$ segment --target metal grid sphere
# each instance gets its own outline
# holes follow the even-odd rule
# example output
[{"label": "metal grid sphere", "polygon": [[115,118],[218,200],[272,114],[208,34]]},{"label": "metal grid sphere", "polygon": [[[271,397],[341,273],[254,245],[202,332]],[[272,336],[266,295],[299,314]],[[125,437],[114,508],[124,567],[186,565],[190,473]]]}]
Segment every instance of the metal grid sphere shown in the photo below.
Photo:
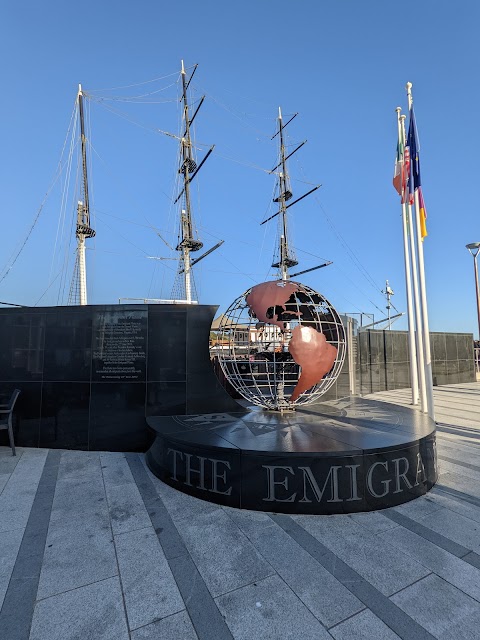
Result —
[{"label": "metal grid sphere", "polygon": [[[338,313],[324,296],[307,286],[293,281],[280,281],[260,284],[249,289],[235,300],[222,317],[218,330],[220,347],[215,352],[224,375],[237,392],[253,404],[271,410],[286,410],[313,403],[329,389],[338,377],[344,362],[346,349],[345,331]],[[299,363],[298,350],[291,350],[298,355],[295,359],[289,349],[292,333],[298,328],[294,336],[307,335],[307,341],[313,336],[313,342],[326,341],[318,334],[324,334],[333,363],[327,363],[327,372],[309,388],[298,394],[296,385],[304,374],[303,387],[309,373],[306,360],[303,367]],[[257,295],[261,287],[267,287],[268,295],[262,298],[267,301],[264,307],[272,303],[268,308],[262,308]],[[308,353],[309,345],[304,342],[303,347],[310,362],[315,362],[319,350]],[[291,402],[292,392],[299,396]],[[251,303],[256,294],[256,304]],[[282,298],[282,286],[285,292]]]}]

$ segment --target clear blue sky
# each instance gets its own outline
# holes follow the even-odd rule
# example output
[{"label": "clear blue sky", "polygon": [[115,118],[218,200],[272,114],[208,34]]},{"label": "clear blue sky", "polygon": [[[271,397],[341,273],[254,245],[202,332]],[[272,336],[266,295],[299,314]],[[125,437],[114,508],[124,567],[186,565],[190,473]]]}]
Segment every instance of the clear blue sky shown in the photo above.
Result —
[{"label": "clear blue sky", "polygon": [[[295,2],[262,0],[183,2],[31,2],[3,1],[0,25],[0,45],[2,56],[1,144],[2,242],[0,246],[0,270],[6,266],[13,251],[22,243],[55,173],[79,85],[98,96],[133,96],[161,89],[175,81],[182,57],[187,65],[200,64],[193,82],[195,94],[208,96],[195,124],[197,141],[217,146],[194,185],[194,214],[206,249],[222,237],[225,246],[199,265],[197,280],[201,302],[226,307],[248,287],[269,277],[276,226],[259,225],[271,205],[274,177],[261,170],[274,167],[277,150],[272,136],[278,105],[285,114],[300,113],[288,129],[289,143],[309,139],[289,165],[295,197],[315,183],[324,185],[316,194],[291,209],[291,228],[302,269],[319,263],[311,254],[335,263],[300,279],[320,291],[342,312],[364,311],[379,316],[386,303],[380,292],[387,277],[395,292],[394,305],[406,311],[399,197],[391,185],[396,141],[396,106],[407,112],[405,82],[412,81],[421,148],[422,182],[428,214],[428,237],[424,242],[431,330],[477,332],[473,264],[464,244],[480,240],[477,179],[479,85],[478,81],[480,5],[474,0],[458,2],[431,0],[403,4],[387,0],[299,0]],[[97,236],[89,253],[89,303],[112,303],[120,297],[170,297],[174,263],[153,261],[145,256],[172,255],[149,225],[159,228],[170,243],[175,243],[171,201],[178,149],[172,139],[151,132],[150,126],[178,133],[178,110],[175,85],[146,98],[156,104],[107,103],[144,126],[137,126],[95,103],[90,103],[93,209]],[[52,276],[57,278],[39,304],[56,304],[66,248],[71,267],[74,244],[73,229],[74,203],[69,203],[64,231],[56,242],[62,190],[57,183],[23,252],[0,286],[0,300],[34,305],[41,298]],[[163,80],[118,91],[93,91],[133,84],[166,76]],[[68,291],[71,272],[65,278]]]}]

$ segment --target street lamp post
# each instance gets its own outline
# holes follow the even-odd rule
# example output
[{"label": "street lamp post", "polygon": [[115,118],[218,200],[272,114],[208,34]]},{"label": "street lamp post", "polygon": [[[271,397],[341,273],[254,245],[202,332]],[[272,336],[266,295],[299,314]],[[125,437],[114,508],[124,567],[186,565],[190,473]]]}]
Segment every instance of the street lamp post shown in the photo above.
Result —
[{"label": "street lamp post", "polygon": [[480,339],[480,297],[478,275],[477,260],[477,256],[479,252],[480,248],[480,242],[476,242],[465,245],[473,257],[474,261],[474,266],[475,280],[476,290],[477,312],[478,319],[479,341]]}]

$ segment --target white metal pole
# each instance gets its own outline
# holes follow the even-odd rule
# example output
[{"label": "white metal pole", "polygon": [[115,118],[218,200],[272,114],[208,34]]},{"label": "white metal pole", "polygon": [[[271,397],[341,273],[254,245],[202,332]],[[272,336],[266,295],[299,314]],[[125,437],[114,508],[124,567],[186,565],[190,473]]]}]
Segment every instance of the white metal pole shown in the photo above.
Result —
[{"label": "white metal pole", "polygon": [[[435,421],[435,415],[433,389],[433,383],[431,357],[429,327],[424,263],[423,246],[421,235],[420,212],[418,193],[418,189],[415,189],[414,197],[415,203],[415,219],[416,223],[418,266],[421,303],[423,326],[424,354],[425,374],[425,379],[427,398],[428,414],[431,419]],[[409,110],[411,110],[413,103],[413,99],[411,91],[412,84],[410,82],[406,85],[408,100]],[[411,158],[412,163],[415,158]]]},{"label": "white metal pole", "polygon": [[[412,278],[414,305],[415,320],[416,332],[415,331],[416,343],[417,363],[419,387],[422,412],[427,413],[428,408],[425,377],[424,354],[422,323],[418,278],[418,273],[415,240],[415,234],[412,216],[412,208],[410,204],[406,204],[407,216],[407,232],[410,242],[410,250],[412,273]],[[403,139],[405,140],[405,116],[401,117]]]},{"label": "white metal pole", "polygon": [[82,234],[78,234],[78,243],[79,275],[79,304],[83,306],[83,305],[87,305],[86,271],[85,250],[85,236]]},{"label": "white metal pole", "polygon": [[192,302],[191,281],[191,273],[190,254],[190,250],[185,246],[183,250],[184,262],[185,288],[186,299],[189,304]]},{"label": "white metal pole", "polygon": [[[418,375],[417,358],[415,342],[415,331],[412,301],[411,265],[407,224],[407,207],[405,203],[402,203],[402,221],[404,254],[405,278],[406,287],[409,349],[410,368],[412,395],[412,405],[417,405],[419,400],[419,392]],[[403,150],[405,147],[404,122],[406,115],[400,115],[401,109],[397,106],[397,120],[399,141]]]}]

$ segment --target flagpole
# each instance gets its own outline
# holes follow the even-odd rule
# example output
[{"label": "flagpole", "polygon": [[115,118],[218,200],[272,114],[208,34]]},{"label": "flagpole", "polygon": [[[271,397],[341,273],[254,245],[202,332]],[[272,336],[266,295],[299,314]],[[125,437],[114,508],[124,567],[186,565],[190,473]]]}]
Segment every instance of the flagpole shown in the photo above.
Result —
[{"label": "flagpole", "polygon": [[[424,264],[423,245],[421,234],[420,212],[418,191],[415,187],[414,195],[415,209],[416,213],[415,218],[416,224],[417,248],[419,279],[423,326],[424,349],[425,371],[425,379],[427,396],[428,412],[430,419],[435,420],[432,371],[429,328]],[[413,103],[413,99],[411,89],[413,84],[408,82],[406,86],[408,101],[409,111],[411,111]],[[413,157],[410,162],[414,162]]]},{"label": "flagpole", "polygon": [[[412,290],[411,273],[410,256],[408,242],[407,217],[407,211],[406,204],[402,201],[402,220],[404,251],[405,276],[406,286],[408,329],[409,353],[412,396],[412,405],[417,405],[419,398],[418,373],[415,340],[414,322],[412,304]],[[397,123],[399,144],[403,150],[405,147],[405,139],[403,122],[406,116],[400,116],[401,108],[397,106]],[[406,166],[403,162],[403,172]],[[403,194],[401,200],[405,200]],[[402,177],[402,187],[403,185],[403,175]]]},{"label": "flagpole", "polygon": [[414,297],[415,309],[416,337],[418,372],[422,413],[428,413],[428,407],[425,374],[424,349],[421,312],[416,255],[414,230],[412,222],[412,206],[408,203],[408,226],[410,242],[410,251],[412,258],[412,273]]},{"label": "flagpole", "polygon": [[[415,241],[415,234],[413,224],[412,208],[409,203],[405,205],[408,213],[407,218],[407,227],[410,243],[410,250],[412,274],[416,331],[415,334],[416,339],[417,373],[419,382],[421,405],[421,409],[423,413],[427,413],[428,409],[425,376],[424,353],[421,311],[418,278]],[[401,116],[402,134],[403,139],[406,140],[405,127],[405,116]]]}]

